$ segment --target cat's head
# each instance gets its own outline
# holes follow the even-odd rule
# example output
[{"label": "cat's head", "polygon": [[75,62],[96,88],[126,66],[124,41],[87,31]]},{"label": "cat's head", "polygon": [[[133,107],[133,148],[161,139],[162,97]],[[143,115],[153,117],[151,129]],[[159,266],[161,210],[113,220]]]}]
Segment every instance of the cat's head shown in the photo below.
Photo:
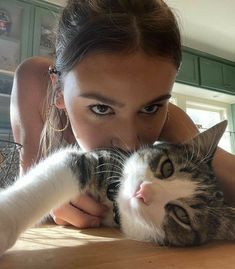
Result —
[{"label": "cat's head", "polygon": [[218,182],[213,173],[211,166],[211,162],[219,141],[228,123],[225,121],[200,134],[187,143],[181,144],[160,143],[153,146],[138,150],[127,161],[124,168],[122,183],[117,200],[120,212],[121,224],[123,230],[127,236],[139,240],[154,241],[160,244],[179,246],[188,246],[201,244],[214,239],[235,239],[235,209],[226,205],[223,194]]}]

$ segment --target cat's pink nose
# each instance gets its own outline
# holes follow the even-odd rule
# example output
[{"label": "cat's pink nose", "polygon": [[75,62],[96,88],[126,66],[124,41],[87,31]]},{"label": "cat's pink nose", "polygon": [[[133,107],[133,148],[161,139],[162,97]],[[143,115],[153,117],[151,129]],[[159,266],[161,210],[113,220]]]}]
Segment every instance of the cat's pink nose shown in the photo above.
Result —
[{"label": "cat's pink nose", "polygon": [[139,188],[136,192],[134,196],[139,199],[143,199],[142,200],[146,205],[150,205],[152,201],[153,196],[152,183],[150,182],[144,182],[140,184]]}]

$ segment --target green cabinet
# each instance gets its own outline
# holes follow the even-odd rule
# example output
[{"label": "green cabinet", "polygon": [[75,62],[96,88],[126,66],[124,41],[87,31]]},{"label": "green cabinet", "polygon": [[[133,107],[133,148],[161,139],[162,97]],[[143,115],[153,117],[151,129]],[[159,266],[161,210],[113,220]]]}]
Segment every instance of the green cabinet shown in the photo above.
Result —
[{"label": "green cabinet", "polygon": [[235,94],[235,66],[225,65],[223,65],[223,73],[224,85],[225,89],[231,93]]},{"label": "green cabinet", "polygon": [[11,129],[10,118],[10,100],[7,95],[1,95],[0,102],[0,137],[1,135],[1,129],[9,130]]},{"label": "green cabinet", "polygon": [[209,89],[229,94],[235,95],[235,63],[209,54],[184,47],[182,54],[182,62],[181,67],[178,74],[176,78],[176,82],[182,83],[198,87],[203,88]]},{"label": "green cabinet", "polygon": [[200,68],[201,86],[208,88],[207,87],[219,90],[223,88],[224,83],[223,82],[223,66],[221,63],[208,59],[204,58],[200,58]]},{"label": "green cabinet", "polygon": [[182,62],[179,73],[178,74],[176,80],[178,82],[190,84],[195,86],[199,86],[199,60],[198,62],[199,57],[196,55],[186,52],[182,52]]},{"label": "green cabinet", "polygon": [[9,72],[5,72],[2,71],[1,75],[0,73],[0,94],[3,95],[10,95],[11,93],[12,88],[13,84],[13,77],[11,73]]},{"label": "green cabinet", "polygon": [[200,57],[200,81],[201,79],[200,85],[203,87],[216,90],[222,92],[231,94],[235,94],[235,66],[218,62],[214,60]]},{"label": "green cabinet", "polygon": [[54,5],[45,3],[41,1],[31,0],[0,0],[0,74],[1,70],[14,72],[19,63],[25,59],[32,56],[42,56],[51,57],[54,52],[55,36],[55,28],[58,21],[60,8]]},{"label": "green cabinet", "polygon": [[1,71],[3,72],[0,75],[0,136],[2,132],[2,129],[9,130],[11,129],[10,124],[10,96],[13,84],[13,77],[11,73],[11,72],[4,71],[6,72]]},{"label": "green cabinet", "polygon": [[61,8],[57,6],[38,0],[0,0],[0,134],[6,130],[10,130],[10,97],[13,81],[14,72],[16,68],[23,60],[32,56],[42,56],[51,57],[54,52],[54,34],[59,15]]},{"label": "green cabinet", "polygon": [[55,36],[56,26],[59,19],[59,15],[55,11],[39,7],[38,8],[37,6],[35,15],[34,34],[34,38],[33,55],[48,57],[53,57],[55,48],[54,46],[55,44]]},{"label": "green cabinet", "polygon": [[12,0],[0,0],[0,70],[14,71],[17,66],[23,59],[27,58],[31,51],[31,41],[29,38],[28,34],[31,30],[30,20],[32,11],[32,6],[26,3],[22,3],[18,1]]}]

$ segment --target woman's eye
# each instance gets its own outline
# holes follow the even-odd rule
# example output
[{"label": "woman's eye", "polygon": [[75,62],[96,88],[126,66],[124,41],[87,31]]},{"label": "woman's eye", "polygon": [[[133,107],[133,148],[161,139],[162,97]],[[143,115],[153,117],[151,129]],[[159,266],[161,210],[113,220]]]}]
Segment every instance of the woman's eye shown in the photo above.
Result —
[{"label": "woman's eye", "polygon": [[174,168],[173,164],[170,159],[168,159],[164,161],[161,166],[160,170],[163,177],[163,178],[167,178],[171,176],[172,176],[172,175],[174,172]]},{"label": "woman's eye", "polygon": [[141,110],[141,113],[152,114],[156,113],[161,105],[157,104],[155,104],[147,106]]},{"label": "woman's eye", "polygon": [[113,114],[112,110],[109,106],[105,105],[101,105],[100,104],[96,105],[93,105],[89,106],[89,108],[94,114],[99,115],[108,115]]}]

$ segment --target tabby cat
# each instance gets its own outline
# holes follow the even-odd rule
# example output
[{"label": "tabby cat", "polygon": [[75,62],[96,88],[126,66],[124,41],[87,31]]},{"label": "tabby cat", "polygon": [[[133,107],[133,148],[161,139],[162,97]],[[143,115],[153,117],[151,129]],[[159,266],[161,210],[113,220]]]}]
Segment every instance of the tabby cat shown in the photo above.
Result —
[{"label": "tabby cat", "polygon": [[198,135],[190,141],[183,144],[157,143],[152,146],[144,147],[128,156],[123,150],[102,149],[84,153],[76,147],[69,147],[56,152],[38,164],[11,186],[0,193],[0,253],[3,253],[14,244],[20,234],[27,228],[35,224],[53,208],[57,207],[64,203],[69,201],[80,193],[88,193],[96,199],[110,208],[109,212],[103,221],[103,225],[114,226],[119,226],[119,220],[121,228],[128,238],[144,241],[152,241],[162,245],[185,246],[198,245],[211,240],[231,240],[235,238],[235,209],[225,203],[222,191],[211,167],[211,162],[218,143],[226,127],[227,122],[223,122]]}]

